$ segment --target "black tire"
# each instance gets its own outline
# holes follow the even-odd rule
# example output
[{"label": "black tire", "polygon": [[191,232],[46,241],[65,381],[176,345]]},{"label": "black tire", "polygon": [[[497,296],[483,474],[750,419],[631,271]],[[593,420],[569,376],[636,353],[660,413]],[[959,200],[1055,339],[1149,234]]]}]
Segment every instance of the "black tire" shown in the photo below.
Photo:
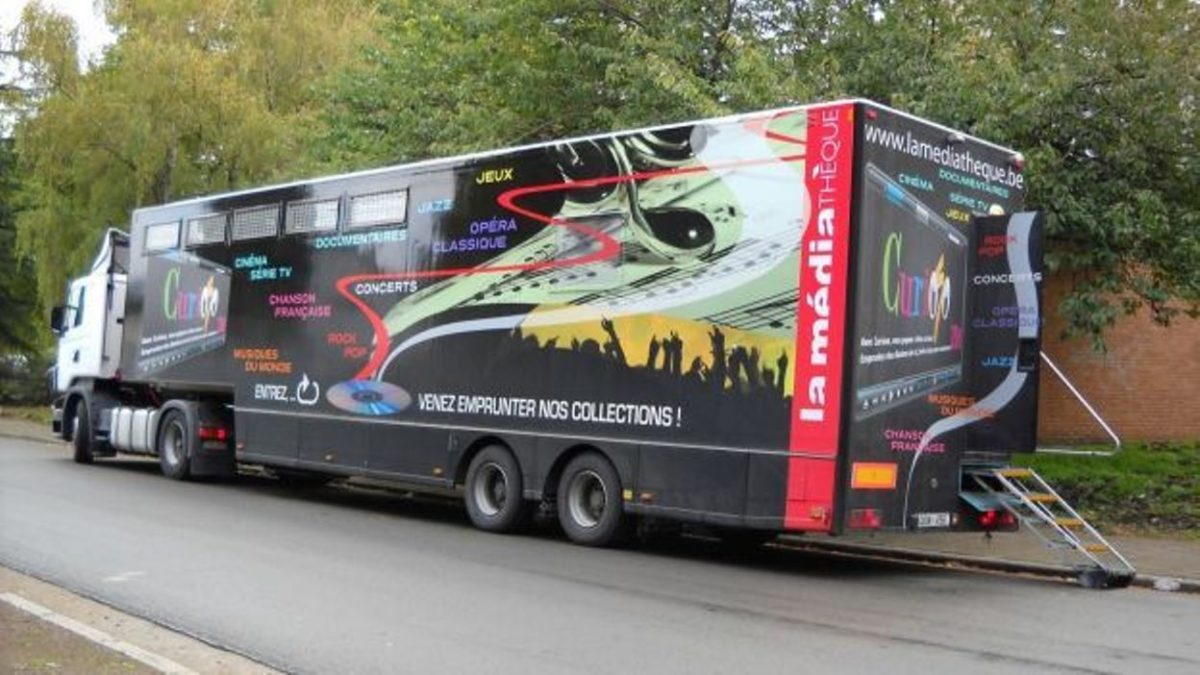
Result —
[{"label": "black tire", "polygon": [[1081,571],[1077,577],[1077,582],[1084,588],[1095,590],[1100,590],[1124,588],[1130,585],[1133,579],[1133,575],[1127,574],[1116,574],[1097,569]]},{"label": "black tire", "polygon": [[628,533],[627,520],[624,513],[620,479],[616,470],[606,458],[596,453],[589,452],[578,456],[571,460],[564,470],[557,492],[557,511],[562,528],[571,541],[578,544],[597,547],[613,546],[624,542]]},{"label": "black tire", "polygon": [[81,398],[76,406],[72,420],[73,429],[71,433],[73,448],[73,460],[80,464],[93,464],[95,457],[95,441],[93,437],[89,406],[86,399]]},{"label": "black tire", "polygon": [[484,448],[474,456],[469,466],[466,478],[464,498],[468,514],[473,525],[481,530],[500,533],[516,531],[525,525],[530,512],[529,503],[523,498],[523,479],[518,462],[509,450],[499,445],[492,445]]},{"label": "black tire", "polygon": [[1109,576],[1107,588],[1114,589],[1120,589],[1129,587],[1134,580],[1136,574],[1130,573],[1128,574],[1113,574]]},{"label": "black tire", "polygon": [[185,414],[177,409],[171,409],[164,414],[160,424],[156,447],[159,456],[162,473],[170,479],[183,481],[191,478],[190,461],[195,444],[194,433]]}]

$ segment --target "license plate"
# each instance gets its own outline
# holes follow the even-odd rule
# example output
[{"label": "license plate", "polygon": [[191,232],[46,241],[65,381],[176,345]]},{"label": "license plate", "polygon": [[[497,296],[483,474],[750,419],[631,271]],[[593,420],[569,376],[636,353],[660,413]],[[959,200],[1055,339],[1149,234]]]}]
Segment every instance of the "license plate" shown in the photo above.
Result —
[{"label": "license plate", "polygon": [[918,528],[950,527],[950,514],[947,512],[936,512],[934,513],[921,513],[915,514],[917,520],[916,524]]}]

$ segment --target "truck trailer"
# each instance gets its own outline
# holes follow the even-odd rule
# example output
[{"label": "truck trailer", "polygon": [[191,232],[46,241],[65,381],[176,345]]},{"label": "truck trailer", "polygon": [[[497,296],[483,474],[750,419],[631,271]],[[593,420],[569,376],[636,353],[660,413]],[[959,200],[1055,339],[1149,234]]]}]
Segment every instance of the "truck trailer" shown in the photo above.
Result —
[{"label": "truck trailer", "polygon": [[240,465],[257,465],[285,480],[318,482],[346,476],[460,494],[473,525],[496,533],[516,530],[539,508],[556,514],[568,539],[584,545],[615,545],[639,522],[693,523],[730,538],[768,539],[779,533],[842,533],[855,530],[988,531],[1027,527],[1079,556],[1079,572],[1093,585],[1128,584],[1134,569],[1035,474],[1010,465],[1012,453],[1035,448],[1043,267],[1041,217],[1024,209],[1024,159],[1019,153],[869,101],[849,100],[570,139],[205,196],[137,209],[127,232],[107,231],[90,273],[72,282],[50,321],[59,338],[53,425],[81,464],[120,453],[157,456],[165,476],[180,480],[233,474]]}]

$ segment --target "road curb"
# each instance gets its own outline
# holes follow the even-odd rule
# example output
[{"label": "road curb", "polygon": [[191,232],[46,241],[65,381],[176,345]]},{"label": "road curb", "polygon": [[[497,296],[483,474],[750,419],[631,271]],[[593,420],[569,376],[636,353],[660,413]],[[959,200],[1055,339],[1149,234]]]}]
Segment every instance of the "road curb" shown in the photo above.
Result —
[{"label": "road curb", "polygon": [[[2,561],[0,565],[0,580],[5,575],[18,578],[23,577],[34,584],[61,596],[58,603],[38,602],[38,597],[46,592],[32,593],[18,590],[17,595],[39,604],[60,604],[63,598],[72,603],[89,603],[119,617],[114,624],[125,630],[131,622],[143,624],[163,636],[169,636],[174,645],[167,645],[175,654],[168,658],[168,649],[162,649],[161,638],[140,641],[159,642],[158,655],[166,659],[193,664],[182,671],[153,667],[163,673],[184,672],[218,672],[235,674],[248,673],[263,675],[290,672],[280,667],[275,667],[265,660],[154,615],[106,598],[96,592],[42,574],[10,561]],[[86,620],[72,619],[71,614],[78,616],[79,612],[60,612],[53,612],[82,625],[89,625]],[[181,643],[192,653],[181,656],[178,652]],[[118,631],[113,631],[108,637],[115,637]]]},{"label": "road curb", "polygon": [[[1078,573],[1070,568],[997,558],[973,556],[905,548],[884,547],[846,542],[816,541],[786,535],[779,538],[780,543],[790,548],[922,564],[947,565],[990,571],[1032,575],[1072,580]],[[1200,594],[1200,580],[1194,579],[1137,573],[1132,582],[1133,586],[1158,590],[1163,585],[1170,587],[1178,584],[1177,592]]]},{"label": "road curb", "polygon": [[161,673],[176,675],[197,675],[196,671],[186,667],[162,655],[114,637],[106,632],[43,606],[16,593],[6,592],[0,594],[0,601],[26,614],[79,637],[96,646],[107,650],[111,653],[137,662]]}]

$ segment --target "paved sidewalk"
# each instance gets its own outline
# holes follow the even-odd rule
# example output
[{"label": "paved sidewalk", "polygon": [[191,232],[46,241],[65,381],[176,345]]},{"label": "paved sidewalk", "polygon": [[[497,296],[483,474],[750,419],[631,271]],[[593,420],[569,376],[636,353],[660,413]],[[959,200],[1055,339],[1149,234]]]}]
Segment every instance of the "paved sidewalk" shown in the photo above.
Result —
[{"label": "paved sidewalk", "polygon": [[[1065,562],[1060,551],[1047,548],[1043,542],[1030,533],[1017,532],[996,534],[989,539],[982,535],[942,533],[902,533],[856,534],[838,537],[834,541],[888,549],[892,548],[1050,565],[1061,565]],[[1200,542],[1135,536],[1110,536],[1109,542],[1132,563],[1140,576],[1153,576],[1200,581]]]},{"label": "paved sidewalk", "polygon": [[277,671],[247,658],[227,651],[7,567],[0,567],[0,672],[25,673],[43,672],[92,674],[157,672],[178,675],[217,673],[223,675],[275,675]]},{"label": "paved sidewalk", "polygon": [[0,671],[11,673],[27,673],[50,672],[69,674],[73,673],[99,675],[112,674],[131,675],[148,674],[158,672],[142,664],[4,602],[0,602]]},{"label": "paved sidewalk", "polygon": [[[1046,548],[1040,540],[1028,533],[1000,533],[988,539],[981,535],[938,533],[881,533],[877,534],[855,534],[824,540],[833,542],[878,547],[882,553],[887,549],[900,549],[1049,565],[1060,565],[1064,562],[1060,552]],[[1191,541],[1135,536],[1111,536],[1110,542],[1133,563],[1140,576],[1182,579],[1193,582],[1190,586],[1200,587],[1200,541]],[[0,417],[0,437],[10,436],[64,445],[52,436],[46,427],[24,420]],[[818,540],[814,537],[800,541]]]}]

